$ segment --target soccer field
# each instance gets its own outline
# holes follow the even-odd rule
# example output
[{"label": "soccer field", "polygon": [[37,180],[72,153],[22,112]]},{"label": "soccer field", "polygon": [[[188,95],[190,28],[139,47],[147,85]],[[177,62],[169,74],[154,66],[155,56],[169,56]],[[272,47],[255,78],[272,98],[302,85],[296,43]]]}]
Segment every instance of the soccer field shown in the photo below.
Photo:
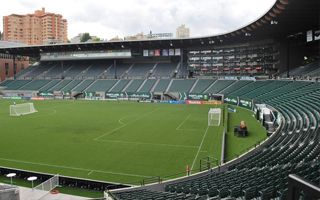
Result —
[{"label": "soccer field", "polygon": [[[207,105],[185,105],[151,104],[131,102],[78,101],[35,101],[34,105],[38,112],[30,115],[15,117],[9,117],[9,106],[13,101],[0,100],[0,120],[1,124],[0,141],[0,165],[3,166],[36,171],[105,181],[136,184],[143,179],[155,176],[168,177],[173,178],[179,176],[183,176],[187,165],[194,170],[199,169],[199,159],[208,156],[220,159],[222,126],[218,127],[208,127],[208,111],[211,106]],[[247,142],[239,147],[244,149],[253,144],[258,139],[254,137],[252,144]],[[250,116],[251,112],[245,111],[244,115]],[[259,139],[263,138],[261,133]],[[236,148],[236,151],[242,151]]]}]

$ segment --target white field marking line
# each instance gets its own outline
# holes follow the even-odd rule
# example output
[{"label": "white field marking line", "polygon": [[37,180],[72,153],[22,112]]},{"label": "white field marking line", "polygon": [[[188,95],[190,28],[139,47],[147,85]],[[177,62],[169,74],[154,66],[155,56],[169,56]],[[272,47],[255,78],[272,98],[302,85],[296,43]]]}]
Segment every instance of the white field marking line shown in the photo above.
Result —
[{"label": "white field marking line", "polygon": [[179,130],[182,125],[191,117],[191,114],[189,114],[176,128],[176,130]]},{"label": "white field marking line", "polygon": [[137,142],[126,141],[114,140],[100,140],[102,139],[98,140],[102,142],[119,143],[130,144],[145,145],[162,146],[172,147],[181,148],[198,148],[198,146],[181,145],[169,144],[153,143]]},{"label": "white field marking line", "polygon": [[87,175],[89,176],[90,175],[95,171],[90,171]]},{"label": "white field marking line", "polygon": [[136,115],[127,115],[123,117],[118,120],[118,124],[119,123],[123,125],[126,125],[126,123],[121,120],[123,120],[127,118],[135,116]]},{"label": "white field marking line", "polygon": [[64,169],[68,169],[82,171],[94,172],[107,174],[120,175],[136,177],[148,178],[152,177],[150,176],[141,175],[125,173],[115,172],[107,171],[97,170],[82,168],[76,167],[72,167],[60,165],[54,165],[42,163],[40,163],[25,161],[12,159],[0,158],[0,160],[2,160],[12,162],[27,164],[42,166],[52,167],[57,168]]},{"label": "white field marking line", "polygon": [[205,138],[209,128],[209,125],[206,129],[206,130],[202,138],[202,140],[199,147],[196,155],[194,159],[191,167],[191,172],[195,164],[197,158],[199,154],[203,144]]},{"label": "white field marking line", "polygon": [[175,129],[178,131],[194,131],[192,132],[197,131],[205,131],[202,129]]},{"label": "white field marking line", "polygon": [[103,138],[103,137],[108,135],[122,128],[127,126],[128,125],[141,119],[153,113],[158,110],[160,109],[158,108],[156,108],[156,109],[148,113],[144,114],[132,121],[126,124],[124,124],[119,127],[113,129],[93,139],[93,140],[97,141],[101,138]]}]

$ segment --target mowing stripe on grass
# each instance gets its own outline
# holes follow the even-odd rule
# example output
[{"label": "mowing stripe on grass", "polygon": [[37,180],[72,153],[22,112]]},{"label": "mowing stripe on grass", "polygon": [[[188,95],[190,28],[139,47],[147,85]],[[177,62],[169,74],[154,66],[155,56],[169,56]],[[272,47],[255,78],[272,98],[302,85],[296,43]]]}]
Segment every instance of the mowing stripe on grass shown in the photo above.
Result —
[{"label": "mowing stripe on grass", "polygon": [[101,135],[93,139],[93,140],[97,141],[101,138],[103,138],[103,137],[111,134],[116,131],[125,127],[130,124],[132,124],[132,123],[137,121],[155,112],[161,108],[157,108],[152,111],[142,115],[134,120],[126,124],[121,121],[121,119],[125,119],[123,118],[122,118],[118,121],[123,123],[123,125],[121,126],[116,128]]},{"label": "mowing stripe on grass", "polygon": [[190,148],[194,149],[199,147],[198,146],[182,145],[168,144],[154,143],[138,142],[125,141],[117,140],[106,140],[100,139],[99,141],[103,142],[118,143],[130,144],[143,145],[161,146],[171,147],[180,148]]},{"label": "mowing stripe on grass", "polygon": [[209,128],[209,126],[208,126],[205,131],[204,136],[203,134],[202,140],[199,147],[196,155],[194,159],[191,167],[191,171],[192,171],[196,161],[201,149],[205,138]]},{"label": "mowing stripe on grass", "polygon": [[94,172],[108,174],[119,175],[124,176],[139,177],[146,178],[150,178],[151,176],[140,175],[134,174],[125,173],[117,172],[106,171],[90,169],[75,167],[66,166],[60,165],[56,165],[41,163],[32,162],[19,160],[3,158],[0,158],[0,160],[8,161],[11,162],[27,164],[34,165],[51,167],[56,168],[64,169],[68,169],[80,171],[88,171],[88,173],[92,173]]}]

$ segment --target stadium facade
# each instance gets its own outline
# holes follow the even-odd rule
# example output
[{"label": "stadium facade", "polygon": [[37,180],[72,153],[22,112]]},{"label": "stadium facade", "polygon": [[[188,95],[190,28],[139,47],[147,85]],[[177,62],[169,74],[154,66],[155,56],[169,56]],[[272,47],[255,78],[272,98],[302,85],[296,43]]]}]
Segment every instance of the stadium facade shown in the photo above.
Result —
[{"label": "stadium facade", "polygon": [[[1,48],[0,53],[33,57],[40,61],[17,75],[15,80],[8,80],[1,83],[6,89],[5,95],[9,97],[24,93],[24,97],[59,98],[78,98],[119,99],[196,100],[207,101],[208,97],[254,110],[257,103],[265,103],[280,113],[279,122],[272,127],[266,126],[272,133],[270,138],[262,145],[244,156],[220,167],[191,177],[144,187],[116,191],[107,194],[116,199],[198,199],[234,197],[244,197],[248,199],[259,197],[290,199],[298,199],[302,194],[291,188],[304,188],[300,185],[319,185],[320,136],[319,132],[320,112],[320,89],[318,79],[320,75],[319,61],[320,33],[319,0],[277,0],[267,13],[248,25],[231,32],[218,35],[195,38],[128,41],[50,45],[43,45],[23,47]],[[310,189],[310,193],[305,194],[306,199],[313,197],[319,198],[317,190]],[[288,174],[297,174],[304,179],[296,186],[296,179]]]}]

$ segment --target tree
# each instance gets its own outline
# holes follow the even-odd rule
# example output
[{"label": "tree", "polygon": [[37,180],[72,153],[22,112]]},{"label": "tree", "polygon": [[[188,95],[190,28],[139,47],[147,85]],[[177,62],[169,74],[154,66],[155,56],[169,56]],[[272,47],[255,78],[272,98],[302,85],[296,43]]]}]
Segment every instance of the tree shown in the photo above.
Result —
[{"label": "tree", "polygon": [[80,42],[87,42],[90,38],[91,40],[91,37],[89,33],[86,33],[82,34],[82,35],[80,39]]},{"label": "tree", "polygon": [[2,36],[3,36],[2,32],[0,30],[0,40],[2,40]]}]

